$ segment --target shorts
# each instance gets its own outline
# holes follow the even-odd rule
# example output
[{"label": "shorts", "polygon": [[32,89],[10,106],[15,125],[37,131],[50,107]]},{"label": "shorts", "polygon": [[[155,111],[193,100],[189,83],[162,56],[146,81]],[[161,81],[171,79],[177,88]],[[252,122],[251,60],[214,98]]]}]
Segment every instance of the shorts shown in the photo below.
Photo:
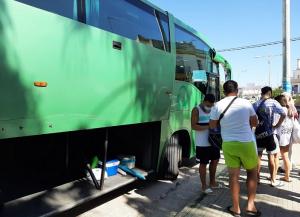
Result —
[{"label": "shorts", "polygon": [[222,146],[223,150],[223,154],[225,159],[225,164],[226,164],[228,168],[239,168],[242,166],[247,170],[253,169],[257,167],[258,161],[258,156],[256,150],[255,144],[253,141],[249,142],[227,141],[229,142],[223,142]]},{"label": "shorts", "polygon": [[262,153],[265,148],[267,152],[269,154],[274,154],[278,153],[278,149],[276,147],[276,143],[274,139],[274,135],[270,135],[270,136],[264,138],[258,139],[256,141],[257,145],[257,149],[259,153]]},{"label": "shorts", "polygon": [[201,147],[197,146],[196,149],[196,161],[199,162],[201,163],[199,164],[207,164],[212,160],[219,160],[220,158],[220,151],[219,149],[212,146],[205,147]]}]

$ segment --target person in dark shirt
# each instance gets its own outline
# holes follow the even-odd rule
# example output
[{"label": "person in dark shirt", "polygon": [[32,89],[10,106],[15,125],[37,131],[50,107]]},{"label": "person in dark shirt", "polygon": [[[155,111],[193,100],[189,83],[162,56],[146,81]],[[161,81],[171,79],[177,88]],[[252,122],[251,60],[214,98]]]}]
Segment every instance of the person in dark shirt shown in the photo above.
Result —
[{"label": "person in dark shirt", "polygon": [[[275,100],[271,98],[272,96],[272,88],[267,86],[261,89],[261,99],[257,101],[257,102],[253,104],[254,109],[258,117],[259,123],[255,131],[256,140],[259,158],[258,163],[258,184],[260,179],[260,169],[262,153],[266,149],[268,155],[270,176],[271,180],[271,186],[278,186],[282,184],[276,181],[276,175],[279,165],[278,166],[277,154],[279,153],[279,149],[277,148],[276,143],[274,139],[274,130],[279,127],[282,123],[286,115],[283,109],[279,103]],[[273,125],[274,119],[274,114],[278,114],[281,116],[276,124],[277,125]]]}]

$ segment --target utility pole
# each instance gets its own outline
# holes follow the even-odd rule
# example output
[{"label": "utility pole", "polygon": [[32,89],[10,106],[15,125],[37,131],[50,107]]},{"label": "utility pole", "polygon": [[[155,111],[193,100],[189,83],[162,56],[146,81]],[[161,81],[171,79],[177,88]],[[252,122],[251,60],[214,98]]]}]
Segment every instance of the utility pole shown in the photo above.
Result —
[{"label": "utility pole", "polygon": [[269,56],[268,59],[269,73],[269,79],[268,77],[269,81],[269,87],[271,87],[271,56]]},{"label": "utility pole", "polygon": [[282,83],[282,87],[285,92],[291,93],[291,89],[290,72],[290,55],[291,57],[290,50],[290,0],[283,0],[283,72]]},{"label": "utility pole", "polygon": [[256,56],[253,58],[267,58],[268,68],[268,84],[271,88],[271,66],[272,58],[277,56],[281,56],[283,54],[277,54],[275,55],[260,56]]}]

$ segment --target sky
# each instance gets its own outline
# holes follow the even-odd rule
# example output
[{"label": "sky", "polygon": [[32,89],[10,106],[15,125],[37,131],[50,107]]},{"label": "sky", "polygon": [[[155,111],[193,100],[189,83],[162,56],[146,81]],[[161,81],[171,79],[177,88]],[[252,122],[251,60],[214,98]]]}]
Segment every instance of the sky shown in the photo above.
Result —
[{"label": "sky", "polygon": [[[282,0],[221,0],[217,1],[207,0],[190,0],[186,1],[172,0],[148,0],[164,10],[169,12],[204,35],[210,44],[217,50],[276,41],[282,40]],[[270,82],[272,87],[277,87],[281,85],[282,81],[282,44],[258,48],[239,51],[224,52],[220,53],[229,61],[232,67],[233,79],[239,82],[239,86],[245,86],[249,83],[254,83],[258,85],[269,85],[269,73],[271,74],[271,78]],[[290,0],[291,6],[291,38],[300,37],[300,0]],[[291,76],[297,65],[297,59],[300,59],[300,41],[291,42]],[[271,54],[270,63],[268,65],[268,57]]]}]

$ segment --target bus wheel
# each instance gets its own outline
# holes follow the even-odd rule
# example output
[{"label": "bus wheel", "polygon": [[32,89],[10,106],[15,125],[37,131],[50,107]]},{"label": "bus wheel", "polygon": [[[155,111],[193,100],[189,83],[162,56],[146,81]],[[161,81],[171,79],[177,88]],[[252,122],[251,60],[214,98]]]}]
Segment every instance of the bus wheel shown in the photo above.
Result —
[{"label": "bus wheel", "polygon": [[164,178],[172,180],[176,180],[179,173],[179,165],[182,161],[182,148],[180,144],[179,143],[178,135],[174,134],[170,139],[165,151],[164,161],[163,162],[163,166]]}]

